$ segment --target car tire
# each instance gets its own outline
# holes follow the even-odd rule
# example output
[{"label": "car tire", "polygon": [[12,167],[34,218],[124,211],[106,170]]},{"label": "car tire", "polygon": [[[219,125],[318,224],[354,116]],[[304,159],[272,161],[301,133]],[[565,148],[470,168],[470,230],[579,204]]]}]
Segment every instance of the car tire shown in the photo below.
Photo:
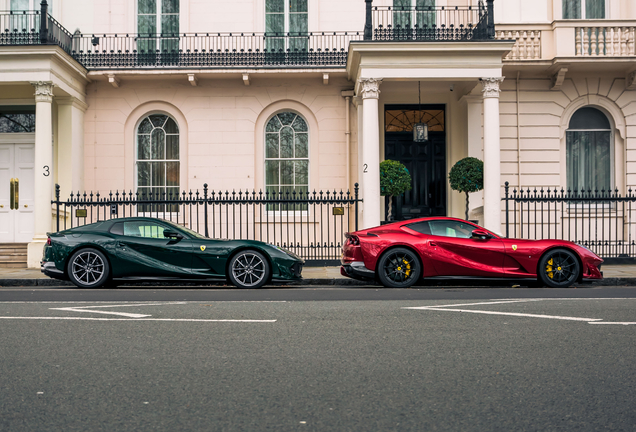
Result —
[{"label": "car tire", "polygon": [[578,280],[580,276],[580,265],[578,259],[574,253],[566,249],[553,249],[543,255],[539,262],[538,272],[539,280],[549,287],[556,288],[565,288],[570,286]]},{"label": "car tire", "polygon": [[231,258],[228,267],[228,276],[229,282],[239,288],[244,288],[255,289],[260,288],[268,282],[271,272],[269,263],[263,254],[254,250],[242,250]]},{"label": "car tire", "polygon": [[67,269],[67,273],[70,281],[80,288],[96,288],[101,287],[109,281],[110,277],[110,267],[105,255],[99,250],[92,248],[85,248],[74,252],[68,262]]},{"label": "car tire", "polygon": [[404,248],[394,248],[384,253],[378,262],[377,267],[377,272],[379,280],[385,287],[394,288],[406,288],[410,287],[419,280],[421,273],[421,266],[417,255],[411,250]]}]

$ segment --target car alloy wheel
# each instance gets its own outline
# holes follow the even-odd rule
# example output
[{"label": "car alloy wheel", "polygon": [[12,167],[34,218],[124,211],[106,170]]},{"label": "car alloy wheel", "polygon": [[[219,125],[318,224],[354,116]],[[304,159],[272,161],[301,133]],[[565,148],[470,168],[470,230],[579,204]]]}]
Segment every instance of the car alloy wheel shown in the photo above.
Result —
[{"label": "car alloy wheel", "polygon": [[541,259],[539,263],[539,274],[541,281],[549,287],[560,288],[568,287],[578,280],[580,273],[580,266],[577,258],[571,251],[564,249],[554,249],[546,253]]},{"label": "car alloy wheel", "polygon": [[240,288],[259,288],[263,286],[269,278],[269,264],[265,257],[260,252],[250,250],[240,252],[232,258],[229,267],[229,276],[231,283]]},{"label": "car alloy wheel", "polygon": [[71,281],[79,287],[86,288],[93,288],[102,286],[108,279],[110,270],[107,259],[101,252],[95,249],[90,248],[86,249],[82,249],[74,253],[69,261],[68,268],[68,275]]},{"label": "car alloy wheel", "polygon": [[405,248],[396,248],[390,250],[381,257],[378,264],[378,276],[381,282],[385,287],[398,288],[407,288],[413,285],[419,279],[421,272],[421,267],[418,259],[414,252]]}]

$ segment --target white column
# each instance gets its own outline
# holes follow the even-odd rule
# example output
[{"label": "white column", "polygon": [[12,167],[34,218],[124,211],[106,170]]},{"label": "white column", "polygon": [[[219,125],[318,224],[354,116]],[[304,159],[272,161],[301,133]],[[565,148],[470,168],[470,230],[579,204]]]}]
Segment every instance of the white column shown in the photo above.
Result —
[{"label": "white column", "polygon": [[60,186],[61,197],[68,197],[71,191],[78,192],[83,192],[84,188],[84,113],[88,106],[83,102],[73,97],[55,98],[58,106],[58,148],[57,153],[58,157],[57,176],[57,181]]},{"label": "white column", "polygon": [[379,99],[381,79],[368,78],[360,80],[363,111],[362,163],[361,178],[363,205],[362,224],[361,229],[371,228],[380,224],[381,207],[379,161],[380,156],[379,105]]},{"label": "white column", "polygon": [[35,89],[36,112],[35,117],[35,166],[34,170],[35,206],[34,239],[29,245],[27,257],[28,267],[39,267],[39,262],[42,256],[42,248],[47,238],[45,233],[51,230],[52,222],[51,200],[53,195],[53,159],[52,136],[52,109],[53,87],[52,82],[31,82]]},{"label": "white column", "polygon": [[[470,95],[463,98],[467,105],[467,134],[468,156],[483,160],[484,156],[483,152],[482,137],[482,106],[483,102],[482,98],[477,95]],[[470,194],[469,209],[469,216],[471,211],[482,207],[481,211],[476,212],[480,214],[483,210],[483,191],[479,191]],[[483,215],[480,215],[480,224],[483,224]]]},{"label": "white column", "polygon": [[484,222],[485,228],[498,233],[501,233],[501,217],[500,164],[500,127],[499,104],[499,85],[503,81],[503,77],[495,78],[482,78],[481,83],[483,87],[483,98],[484,138]]}]

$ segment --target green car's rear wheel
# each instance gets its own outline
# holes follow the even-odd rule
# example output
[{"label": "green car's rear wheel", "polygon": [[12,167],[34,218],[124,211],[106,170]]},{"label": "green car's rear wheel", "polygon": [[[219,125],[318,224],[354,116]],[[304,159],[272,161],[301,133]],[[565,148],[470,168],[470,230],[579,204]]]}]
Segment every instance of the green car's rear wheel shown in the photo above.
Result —
[{"label": "green car's rear wheel", "polygon": [[266,258],[259,252],[252,250],[245,250],[240,252],[231,259],[228,270],[228,274],[230,282],[239,288],[260,288],[268,281],[270,274],[270,267]]},{"label": "green car's rear wheel", "polygon": [[108,281],[110,273],[109,263],[103,253],[96,249],[90,248],[85,248],[77,251],[72,255],[68,263],[67,272],[70,280],[79,287],[84,288],[95,288],[100,287]]}]

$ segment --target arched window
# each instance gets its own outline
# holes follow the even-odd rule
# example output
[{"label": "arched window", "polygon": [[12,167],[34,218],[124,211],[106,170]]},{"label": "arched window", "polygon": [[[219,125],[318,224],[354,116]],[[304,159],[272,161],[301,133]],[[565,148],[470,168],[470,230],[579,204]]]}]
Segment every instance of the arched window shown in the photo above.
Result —
[{"label": "arched window", "polygon": [[[144,118],[140,123],[137,129],[137,153],[136,157],[137,179],[137,191],[140,197],[149,197],[152,192],[153,199],[177,199],[179,192],[180,167],[179,162],[179,131],[176,122],[166,114],[151,114]],[[163,211],[163,207],[153,207],[151,211]],[[140,211],[150,211],[150,209],[140,209]]]},{"label": "arched window", "polygon": [[269,194],[283,192],[283,197],[292,192],[307,194],[308,190],[309,156],[309,147],[308,127],[306,121],[299,115],[293,112],[281,112],[270,119],[266,125],[265,140],[265,163],[266,189]]},{"label": "arched window", "polygon": [[567,187],[573,191],[590,190],[607,191],[611,189],[611,143],[612,137],[610,124],[608,118],[598,109],[590,107],[585,107],[576,111],[570,121],[566,136],[566,151]]}]

